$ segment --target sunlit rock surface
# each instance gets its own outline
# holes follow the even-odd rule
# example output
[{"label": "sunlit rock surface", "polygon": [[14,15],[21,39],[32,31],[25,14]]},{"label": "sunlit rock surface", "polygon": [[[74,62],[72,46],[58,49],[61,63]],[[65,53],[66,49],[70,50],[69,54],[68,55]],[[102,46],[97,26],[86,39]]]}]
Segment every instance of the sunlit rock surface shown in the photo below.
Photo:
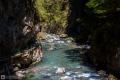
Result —
[{"label": "sunlit rock surface", "polygon": [[[30,65],[34,65],[35,63],[38,63],[39,61],[41,61],[42,57],[43,57],[43,52],[42,52],[41,45],[40,45],[31,48],[21,53],[17,54],[20,55],[20,56],[13,58],[12,63],[14,69],[15,68],[18,67],[18,69],[23,69],[23,68],[26,68],[29,67]],[[20,55],[21,54],[21,55]]]},{"label": "sunlit rock surface", "polygon": [[56,72],[54,73],[58,74],[62,74],[65,73],[65,68],[57,68]]}]

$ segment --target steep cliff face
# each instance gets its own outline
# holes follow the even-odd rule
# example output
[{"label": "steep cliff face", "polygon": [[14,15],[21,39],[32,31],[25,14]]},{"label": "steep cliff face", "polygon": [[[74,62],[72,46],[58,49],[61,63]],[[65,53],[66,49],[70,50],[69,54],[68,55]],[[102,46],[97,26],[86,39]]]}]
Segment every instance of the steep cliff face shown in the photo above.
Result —
[{"label": "steep cliff face", "polygon": [[28,44],[34,43],[36,39],[36,35],[40,30],[37,16],[36,15],[35,9],[33,8],[33,4],[34,4],[33,0],[0,0],[0,56],[7,55],[9,55],[16,52],[17,50],[21,50],[25,48]]},{"label": "steep cliff face", "polygon": [[61,34],[59,33],[64,33],[66,29],[65,29],[67,25],[67,18],[69,14],[69,0],[36,0],[35,4],[35,8],[37,9],[38,14],[40,18],[40,24],[42,27],[42,31],[45,31],[51,33],[57,33]]},{"label": "steep cliff face", "polygon": [[[100,4],[98,7],[94,8],[96,5],[97,0],[69,0],[70,2],[70,10],[71,12],[69,16],[68,17],[68,24],[67,29],[66,29],[68,34],[74,37],[75,37],[78,42],[87,42],[84,40],[88,40],[88,41],[91,46],[90,50],[87,53],[88,56],[91,61],[95,67],[99,70],[104,69],[102,70],[106,70],[110,73],[114,75],[119,77],[120,75],[120,58],[119,60],[120,54],[120,47],[119,49],[120,43],[120,36],[119,38],[120,30],[120,22],[119,24],[120,19],[119,16],[120,12],[119,7],[120,5],[118,4],[119,2],[114,1],[112,2],[106,1],[106,3],[99,2],[99,0],[97,5]],[[90,7],[86,6],[87,1],[91,1]],[[105,8],[106,12],[102,14],[101,11],[103,10],[103,13]],[[106,9],[105,6],[106,4],[110,6],[106,6]],[[94,7],[91,8],[91,6],[92,6]],[[104,4],[104,5],[100,5],[102,4]],[[95,12],[96,10],[97,12],[97,13]],[[101,9],[102,7],[103,9]],[[92,4],[93,3],[95,4]],[[112,5],[114,6],[111,6]]]},{"label": "steep cliff face", "polygon": [[[88,16],[86,23],[88,28],[89,27],[90,32],[92,33],[91,36],[90,40],[91,44],[91,48],[88,53],[88,57],[90,58],[91,62],[93,62],[94,66],[96,66],[100,71],[100,69],[104,69],[108,71],[110,73],[116,76],[120,77],[120,45],[120,36],[119,38],[120,30],[120,18],[119,16],[120,12],[119,8],[120,6],[120,2],[116,0],[117,1],[106,1],[104,2],[100,1],[100,2],[96,0],[91,0],[86,4],[88,8],[87,11],[86,9]],[[109,6],[104,6],[107,5]],[[95,1],[97,2],[94,2]],[[95,5],[96,4],[98,5]]]},{"label": "steep cliff face", "polygon": [[[105,29],[101,31],[102,30],[98,29],[97,30],[92,37],[91,42],[91,48],[87,53],[88,56],[91,61],[95,67],[99,70],[101,69],[106,70],[110,73],[118,77],[120,76],[120,57],[119,59],[120,55],[120,50],[119,46],[120,44],[120,40],[118,36],[119,35],[118,33],[120,32],[118,32],[120,29],[117,28],[118,30],[114,30],[116,29],[116,28],[112,29],[112,34],[110,29],[109,31],[108,28],[106,31]],[[98,32],[99,30],[99,34]]]},{"label": "steep cliff face", "polygon": [[66,28],[66,33],[75,38],[77,42],[78,41],[81,42],[85,42],[85,41],[87,38],[88,32],[85,27],[84,24],[83,20],[84,21],[86,17],[85,6],[86,8],[85,4],[87,0],[76,0],[72,1],[74,0],[69,0],[70,9],[70,13],[68,14],[70,14],[67,19],[68,19],[68,26]]}]

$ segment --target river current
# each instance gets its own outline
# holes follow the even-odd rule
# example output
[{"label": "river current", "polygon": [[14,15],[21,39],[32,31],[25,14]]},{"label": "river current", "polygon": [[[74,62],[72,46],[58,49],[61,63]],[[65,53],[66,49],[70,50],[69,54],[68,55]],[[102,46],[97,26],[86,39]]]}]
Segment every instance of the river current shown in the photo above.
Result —
[{"label": "river current", "polygon": [[[105,80],[105,77],[99,75],[92,65],[89,63],[88,62],[86,56],[84,55],[84,51],[86,50],[82,50],[77,44],[70,41],[71,40],[67,41],[63,39],[61,39],[59,35],[47,34],[46,32],[46,36],[48,41],[43,41],[41,42],[43,49],[44,55],[42,59],[42,61],[35,65],[31,68],[26,70],[27,73],[25,74],[26,78],[23,80],[61,80],[59,79],[64,80],[63,77],[67,79],[66,80],[101,80]],[[59,68],[64,68],[65,70],[66,71],[60,74],[56,74],[56,70]],[[83,44],[85,45],[80,45],[83,47],[90,48],[90,46]]]}]

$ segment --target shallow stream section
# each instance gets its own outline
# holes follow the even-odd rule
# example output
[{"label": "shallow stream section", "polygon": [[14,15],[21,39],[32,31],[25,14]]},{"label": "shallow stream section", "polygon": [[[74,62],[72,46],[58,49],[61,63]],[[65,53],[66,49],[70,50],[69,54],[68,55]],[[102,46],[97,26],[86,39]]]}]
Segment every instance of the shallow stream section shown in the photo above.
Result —
[{"label": "shallow stream section", "polygon": [[[42,61],[35,65],[31,68],[26,70],[26,72],[24,80],[105,80],[105,77],[99,75],[96,70],[92,67],[92,65],[88,63],[86,56],[84,54],[84,50],[81,49],[81,47],[70,41],[61,40],[57,34],[57,36],[55,35],[49,34],[49,36],[47,34],[47,40],[49,41],[45,41],[41,42],[43,47],[43,53],[44,53]],[[56,71],[57,70],[61,68],[61,69],[63,68],[66,70],[64,71],[62,72],[64,73],[57,74]],[[56,36],[57,38],[57,40],[54,40],[53,37],[49,37],[51,36]],[[87,45],[82,45],[82,47],[86,46]],[[65,78],[67,79],[62,79]]]}]

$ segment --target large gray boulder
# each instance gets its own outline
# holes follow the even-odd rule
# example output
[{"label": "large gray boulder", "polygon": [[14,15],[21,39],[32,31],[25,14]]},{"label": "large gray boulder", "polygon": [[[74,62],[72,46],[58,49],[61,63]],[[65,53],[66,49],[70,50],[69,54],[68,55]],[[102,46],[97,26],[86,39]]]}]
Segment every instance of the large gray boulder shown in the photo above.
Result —
[{"label": "large gray boulder", "polygon": [[62,74],[65,73],[65,68],[57,68],[56,72],[54,73],[58,74]]}]

